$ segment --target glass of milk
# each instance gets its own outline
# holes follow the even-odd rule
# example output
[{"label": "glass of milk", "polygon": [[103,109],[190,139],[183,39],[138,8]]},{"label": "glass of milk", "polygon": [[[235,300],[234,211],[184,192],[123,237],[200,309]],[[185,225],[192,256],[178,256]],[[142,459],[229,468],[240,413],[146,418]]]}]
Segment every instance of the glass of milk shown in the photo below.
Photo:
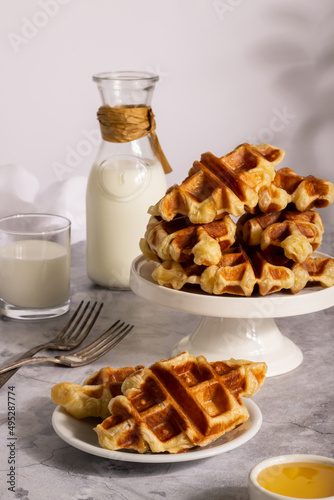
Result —
[{"label": "glass of milk", "polygon": [[48,214],[19,214],[0,219],[0,313],[8,317],[18,319],[40,319],[53,317],[63,314],[69,309],[70,299],[70,237],[71,223],[68,219],[61,216]]}]

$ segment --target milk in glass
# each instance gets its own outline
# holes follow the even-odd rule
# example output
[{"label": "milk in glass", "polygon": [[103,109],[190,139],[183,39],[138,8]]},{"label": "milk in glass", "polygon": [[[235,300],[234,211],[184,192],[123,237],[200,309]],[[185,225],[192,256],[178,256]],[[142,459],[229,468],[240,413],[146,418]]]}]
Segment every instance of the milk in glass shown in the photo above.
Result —
[{"label": "milk in glass", "polygon": [[68,300],[70,280],[70,258],[66,248],[59,244],[51,241],[37,240],[24,240],[11,243],[1,248],[0,253],[0,296],[2,300],[15,306],[30,308],[46,308],[59,305]]}]

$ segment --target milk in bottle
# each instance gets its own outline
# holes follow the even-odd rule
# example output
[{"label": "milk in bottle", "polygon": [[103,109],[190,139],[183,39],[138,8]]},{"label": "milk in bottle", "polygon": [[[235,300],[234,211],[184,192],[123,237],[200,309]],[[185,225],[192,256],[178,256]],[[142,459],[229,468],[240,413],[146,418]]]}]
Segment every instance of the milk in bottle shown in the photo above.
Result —
[{"label": "milk in bottle", "polygon": [[94,165],[90,174],[87,195],[87,230],[89,234],[87,241],[87,266],[88,276],[98,285],[111,288],[128,288],[131,263],[139,254],[139,240],[144,235],[149,216],[147,210],[154,200],[160,199],[165,191],[165,175],[160,164],[154,163],[146,167],[144,162],[136,162],[126,157],[120,157],[109,164],[102,166]]}]

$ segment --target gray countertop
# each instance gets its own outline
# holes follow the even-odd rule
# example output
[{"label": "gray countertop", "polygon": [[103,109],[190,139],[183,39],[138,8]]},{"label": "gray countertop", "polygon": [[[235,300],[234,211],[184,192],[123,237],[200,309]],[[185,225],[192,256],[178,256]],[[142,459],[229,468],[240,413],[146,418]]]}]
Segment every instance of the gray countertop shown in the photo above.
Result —
[{"label": "gray countertop", "polygon": [[[104,301],[104,308],[91,337],[99,335],[114,320],[120,318],[136,325],[134,331],[107,355],[91,365],[73,369],[47,365],[33,365],[21,368],[0,391],[1,428],[0,497],[5,500],[17,498],[28,500],[42,499],[113,500],[157,500],[166,499],[193,500],[248,499],[247,477],[251,468],[260,461],[271,456],[294,453],[308,453],[334,457],[334,413],[333,388],[334,362],[333,331],[334,307],[319,312],[275,320],[281,332],[295,342],[303,352],[303,363],[292,372],[267,379],[260,391],[253,399],[262,412],[263,422],[260,430],[253,438],[238,448],[213,457],[184,463],[146,464],[116,461],[90,455],[67,444],[54,432],[51,422],[54,405],[50,397],[50,389],[54,384],[65,381],[81,383],[87,376],[103,366],[148,365],[161,358],[169,358],[172,347],[184,336],[192,332],[198,324],[199,316],[187,314],[153,304],[137,296],[131,291],[117,292],[95,287],[86,276],[84,242],[72,246],[71,307],[72,312],[81,299]],[[33,345],[54,337],[69,318],[68,314],[51,320],[21,322],[2,317],[0,323],[1,347],[1,365],[12,360]],[[15,440],[9,437],[8,420],[8,395],[15,399]],[[14,459],[15,493],[9,490],[10,459]]]}]

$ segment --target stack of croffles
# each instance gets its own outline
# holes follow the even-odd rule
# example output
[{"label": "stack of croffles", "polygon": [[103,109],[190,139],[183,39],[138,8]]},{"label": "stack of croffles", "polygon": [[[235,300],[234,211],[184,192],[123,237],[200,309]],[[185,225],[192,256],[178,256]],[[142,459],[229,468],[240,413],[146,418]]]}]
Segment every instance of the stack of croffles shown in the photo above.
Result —
[{"label": "stack of croffles", "polygon": [[314,285],[328,287],[334,285],[334,258],[311,255],[321,244],[324,231],[323,223],[317,209],[328,206],[334,199],[334,184],[310,175],[304,178],[289,168],[276,169],[284,157],[284,151],[268,144],[252,145],[245,143],[220,159],[211,153],[204,153],[199,161],[195,161],[186,179],[179,185],[172,186],[157,204],[149,208],[150,218],[145,235],[140,242],[140,249],[147,259],[159,262],[152,275],[159,284],[179,290],[187,284],[199,286],[205,292],[218,295],[227,294],[249,296],[255,293],[265,295],[284,289],[297,293],[306,286]]}]

